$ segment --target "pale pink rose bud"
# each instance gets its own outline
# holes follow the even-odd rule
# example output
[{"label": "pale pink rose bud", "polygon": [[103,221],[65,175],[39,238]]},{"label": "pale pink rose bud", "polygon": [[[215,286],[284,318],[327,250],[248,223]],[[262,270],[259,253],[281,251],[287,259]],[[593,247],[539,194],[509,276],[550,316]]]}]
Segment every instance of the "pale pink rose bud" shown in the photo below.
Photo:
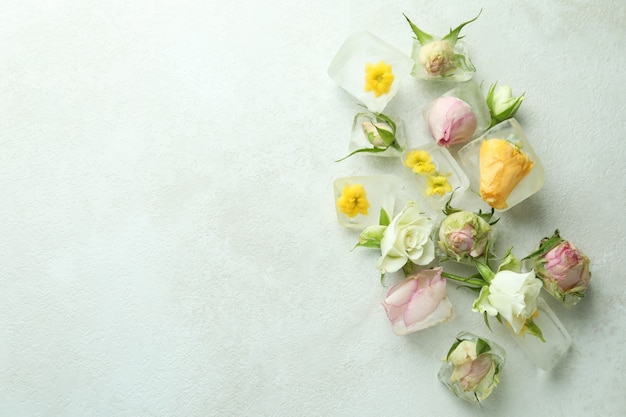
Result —
[{"label": "pale pink rose bud", "polygon": [[565,240],[561,240],[557,245],[541,256],[535,259],[535,266],[538,276],[544,281],[544,287],[550,294],[564,302],[567,305],[574,305],[583,297],[589,283],[590,277],[589,265],[591,261],[577,248],[571,243]]},{"label": "pale pink rose bud", "polygon": [[391,288],[382,304],[385,309],[394,333],[398,335],[404,335],[436,325],[453,319],[455,314],[451,303],[447,296],[445,279],[441,277],[442,268],[421,271],[408,277]]},{"label": "pale pink rose bud", "polygon": [[444,40],[440,40],[438,41],[434,41],[422,46],[419,53],[419,59],[426,73],[433,76],[443,76],[448,72],[456,68],[454,51],[449,42]]},{"label": "pale pink rose bud", "polygon": [[473,136],[477,126],[477,120],[472,110],[471,106],[462,100],[452,96],[445,96],[437,99],[431,104],[427,119],[429,130],[432,136],[439,146],[447,147],[455,144],[462,143],[468,140]]}]

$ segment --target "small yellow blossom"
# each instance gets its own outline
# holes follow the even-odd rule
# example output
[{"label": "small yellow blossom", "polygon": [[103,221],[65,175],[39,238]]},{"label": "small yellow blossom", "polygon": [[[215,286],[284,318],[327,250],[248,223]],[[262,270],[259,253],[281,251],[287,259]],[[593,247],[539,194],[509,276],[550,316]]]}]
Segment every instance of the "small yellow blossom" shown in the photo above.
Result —
[{"label": "small yellow blossom", "polygon": [[376,64],[366,63],[365,70],[365,92],[373,92],[376,98],[381,96],[381,95],[389,93],[390,89],[395,77],[392,72],[392,66],[385,63],[385,61],[381,60]]},{"label": "small yellow blossom", "polygon": [[452,187],[449,182],[447,177],[443,175],[437,174],[428,176],[427,182],[427,188],[425,192],[427,196],[433,196],[434,194],[438,194],[442,196],[449,192],[452,192]]},{"label": "small yellow blossom", "polygon": [[354,217],[358,214],[367,215],[370,205],[366,197],[366,193],[364,187],[360,184],[356,184],[352,185],[347,185],[343,188],[341,197],[337,201],[337,206],[340,211],[350,218]]},{"label": "small yellow blossom", "polygon": [[421,175],[431,174],[435,172],[435,166],[432,162],[431,155],[427,151],[421,150],[414,150],[409,152],[405,159],[404,164],[407,167],[413,170],[416,174]]}]

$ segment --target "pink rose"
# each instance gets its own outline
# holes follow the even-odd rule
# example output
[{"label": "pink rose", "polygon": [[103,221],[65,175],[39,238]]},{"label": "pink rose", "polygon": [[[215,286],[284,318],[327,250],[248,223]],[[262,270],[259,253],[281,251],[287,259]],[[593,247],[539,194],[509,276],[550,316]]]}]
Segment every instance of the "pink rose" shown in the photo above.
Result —
[{"label": "pink rose", "polygon": [[589,260],[578,248],[568,241],[561,239],[559,243],[547,252],[535,259],[535,268],[538,276],[543,280],[545,289],[556,298],[561,300],[567,305],[574,305],[583,297],[590,280]]},{"label": "pink rose", "polygon": [[544,255],[543,259],[545,263],[544,267],[547,273],[547,277],[557,281],[559,286],[562,291],[567,291],[581,284],[586,284],[589,280],[590,276],[589,271],[589,261],[584,254],[577,249],[574,245],[567,241],[563,241]]},{"label": "pink rose", "polygon": [[452,96],[445,96],[437,99],[431,104],[427,119],[429,130],[432,136],[439,146],[446,147],[467,141],[473,136],[477,126],[477,120],[470,106],[464,101]]},{"label": "pink rose", "polygon": [[408,277],[391,288],[382,304],[385,309],[394,333],[398,335],[404,335],[436,325],[453,319],[455,314],[451,302],[447,297],[446,288],[446,280],[441,277],[442,272],[441,268],[420,271]]}]

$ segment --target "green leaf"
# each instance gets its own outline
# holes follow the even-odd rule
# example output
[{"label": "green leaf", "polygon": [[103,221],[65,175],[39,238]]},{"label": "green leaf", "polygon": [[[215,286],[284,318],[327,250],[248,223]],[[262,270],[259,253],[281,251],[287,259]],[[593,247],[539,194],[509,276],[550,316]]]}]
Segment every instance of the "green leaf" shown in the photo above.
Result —
[{"label": "green leaf", "polygon": [[433,41],[434,37],[418,28],[405,14],[403,14],[406,19],[408,22],[418,41],[421,45],[424,45]]},{"label": "green leaf", "polygon": [[448,352],[446,356],[446,361],[450,356],[463,340],[461,339],[456,338],[456,340],[451,347]]},{"label": "green leaf", "polygon": [[481,338],[478,338],[476,344],[476,352],[477,356],[483,353],[489,352],[491,349],[491,347],[488,342]]},{"label": "green leaf", "polygon": [[492,281],[495,274],[494,273],[490,268],[489,266],[477,260],[474,260],[474,264],[482,277],[488,284]]},{"label": "green leaf", "polygon": [[375,148],[364,148],[356,150],[351,153],[345,157],[337,160],[334,162],[340,162],[346,159],[355,154],[360,153],[378,153],[383,152],[387,150],[387,148],[379,148],[373,147]]},{"label": "green leaf", "polygon": [[388,226],[390,223],[390,219],[388,214],[385,210],[385,209],[381,207],[379,219],[379,225],[386,226]]},{"label": "green leaf", "polygon": [[541,341],[545,343],[546,341],[544,338],[540,329],[534,322],[530,317],[525,323],[525,327],[527,332],[532,335],[538,337]]},{"label": "green leaf", "polygon": [[465,26],[470,23],[474,21],[479,17],[482,12],[482,8],[478,15],[474,18],[461,24],[456,28],[450,31],[450,33],[441,39],[447,41],[450,43],[451,47],[454,47],[458,39],[462,38],[463,37],[459,37],[460,32],[463,28]]},{"label": "green leaf", "polygon": [[560,243],[563,239],[560,236],[558,228],[550,238],[544,238],[538,249],[525,257],[521,260],[524,260],[536,257],[541,257],[552,249]]}]

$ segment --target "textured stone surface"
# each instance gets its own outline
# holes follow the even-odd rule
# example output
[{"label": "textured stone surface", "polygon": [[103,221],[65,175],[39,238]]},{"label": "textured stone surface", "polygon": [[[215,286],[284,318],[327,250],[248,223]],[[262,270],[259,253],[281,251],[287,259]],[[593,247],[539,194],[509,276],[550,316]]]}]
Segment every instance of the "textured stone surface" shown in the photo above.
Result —
[{"label": "textured stone surface", "polygon": [[[626,9],[622,1],[451,1],[337,2],[151,1],[4,1],[0,5],[0,254],[0,416],[341,416],[446,415],[524,416],[623,415],[624,329],[624,226],[626,146],[624,141]],[[549,302],[572,336],[574,345],[560,366],[548,374],[536,368],[508,338],[496,338],[509,352],[500,387],[479,409],[455,399],[435,378],[441,360],[459,329],[488,336],[480,316],[469,312],[472,295],[461,289],[448,291],[458,313],[456,321],[402,338],[393,335],[379,302],[387,291],[378,282],[375,250],[351,250],[357,235],[338,226],[333,205],[332,180],[346,175],[394,174],[405,184],[397,208],[416,194],[409,172],[393,160],[357,155],[339,164],[332,161],[346,154],[350,124],[359,107],[326,76],[326,68],[346,36],[367,29],[409,55],[412,38],[403,11],[424,29],[438,34],[475,15],[482,6],[482,16],[464,30],[477,70],[476,81],[505,83],[528,95],[518,117],[547,171],[543,190],[502,215],[499,231],[499,251],[515,244],[517,254],[525,254],[557,227],[593,260],[590,295],[569,311]],[[388,109],[406,121],[409,147],[429,140],[420,110],[444,89],[408,78]]]}]

